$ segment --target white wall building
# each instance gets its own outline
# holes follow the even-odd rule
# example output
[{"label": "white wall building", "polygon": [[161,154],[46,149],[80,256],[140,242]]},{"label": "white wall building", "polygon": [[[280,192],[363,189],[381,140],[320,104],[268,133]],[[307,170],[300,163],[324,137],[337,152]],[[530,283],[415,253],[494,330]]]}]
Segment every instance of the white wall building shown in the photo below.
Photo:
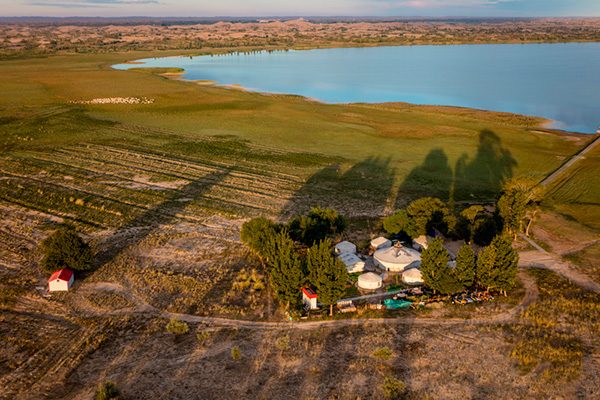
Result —
[{"label": "white wall building", "polygon": [[382,277],[372,272],[368,272],[363,274],[358,277],[358,286],[363,289],[374,290],[379,288],[383,285],[383,281]]},{"label": "white wall building", "polygon": [[374,253],[373,257],[375,264],[383,268],[388,271],[397,272],[401,272],[406,269],[418,267],[421,262],[421,257],[419,252],[413,249],[399,245],[378,250]]},{"label": "white wall building", "polygon": [[335,245],[335,252],[338,256],[339,255],[346,253],[356,253],[356,246],[352,243],[347,241],[343,241]]},{"label": "white wall building", "polygon": [[48,289],[50,292],[55,291],[68,291],[71,287],[74,281],[74,272],[70,270],[65,268],[54,272],[48,281]]},{"label": "white wall building", "polygon": [[379,237],[374,239],[370,242],[371,247],[377,250],[390,247],[392,246],[392,242],[390,240],[383,237]]}]

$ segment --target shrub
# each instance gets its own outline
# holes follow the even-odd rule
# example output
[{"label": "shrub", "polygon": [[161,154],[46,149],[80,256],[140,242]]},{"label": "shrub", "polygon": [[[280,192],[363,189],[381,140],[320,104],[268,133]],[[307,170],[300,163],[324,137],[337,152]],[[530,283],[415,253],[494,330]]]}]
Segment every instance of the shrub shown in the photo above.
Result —
[{"label": "shrub", "polygon": [[203,342],[210,338],[211,335],[209,331],[205,330],[204,330],[197,333],[196,336],[199,341]]},{"label": "shrub", "polygon": [[381,359],[386,361],[395,354],[386,346],[383,347],[379,347],[373,351],[371,355],[372,357]]},{"label": "shrub", "polygon": [[286,350],[290,348],[290,341],[289,336],[285,335],[286,336],[281,336],[277,338],[276,343],[275,342],[276,347],[283,351],[284,350]]},{"label": "shrub", "polygon": [[180,334],[184,334],[189,332],[189,328],[186,322],[181,321],[176,317],[172,317],[166,328],[168,332],[173,332],[179,335]]},{"label": "shrub", "polygon": [[390,376],[386,377],[382,386],[382,389],[387,398],[394,398],[398,396],[406,390],[407,384],[402,381],[393,377]]},{"label": "shrub", "polygon": [[232,348],[231,352],[233,360],[237,360],[241,358],[242,357],[242,353],[239,347],[240,346],[236,346]]},{"label": "shrub", "polygon": [[114,382],[107,380],[99,384],[95,392],[95,400],[106,400],[117,399],[120,394],[119,390]]}]

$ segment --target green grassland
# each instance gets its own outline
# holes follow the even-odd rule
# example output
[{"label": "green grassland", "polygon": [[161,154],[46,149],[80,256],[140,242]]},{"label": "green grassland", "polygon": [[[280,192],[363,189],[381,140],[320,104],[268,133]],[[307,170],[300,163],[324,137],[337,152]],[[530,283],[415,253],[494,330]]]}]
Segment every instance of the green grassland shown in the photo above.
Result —
[{"label": "green grassland", "polygon": [[[175,52],[64,56],[41,59],[5,61],[0,64],[0,167],[3,176],[1,197],[5,200],[86,222],[93,226],[117,226],[174,197],[184,184],[201,178],[212,184],[194,203],[199,213],[201,209],[237,216],[284,213],[297,214],[312,205],[330,203],[351,214],[377,215],[425,194],[456,201],[492,200],[505,179],[521,173],[543,178],[583,146],[586,137],[566,136],[534,127],[544,121],[536,118],[458,108],[388,104],[327,105],[291,96],[272,96],[167,79],[161,75],[109,69],[110,64],[151,56],[170,56]],[[109,97],[153,98],[153,104],[72,104],[76,102]],[[158,190],[151,182],[182,183]]]},{"label": "green grassland", "polygon": [[579,222],[585,225],[589,228],[597,230],[600,229],[600,148],[596,146],[549,186],[548,194],[555,204],[556,210],[568,218]]}]

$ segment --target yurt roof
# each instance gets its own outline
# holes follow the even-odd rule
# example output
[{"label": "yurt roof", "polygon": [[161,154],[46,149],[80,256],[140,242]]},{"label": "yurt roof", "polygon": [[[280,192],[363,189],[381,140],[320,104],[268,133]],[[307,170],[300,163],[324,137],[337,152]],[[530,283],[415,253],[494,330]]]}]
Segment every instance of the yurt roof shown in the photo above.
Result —
[{"label": "yurt roof", "polygon": [[410,248],[404,247],[399,247],[396,246],[378,250],[374,253],[374,257],[379,260],[384,262],[402,264],[409,264],[413,262],[421,259],[419,252]]},{"label": "yurt roof", "polygon": [[347,249],[351,248],[353,249],[357,247],[352,243],[347,241],[343,241],[341,242],[336,244],[335,247],[339,249]]},{"label": "yurt roof", "polygon": [[378,237],[374,239],[369,243],[373,246],[376,247],[386,243],[388,242],[392,243],[391,242],[390,240],[383,237]]},{"label": "yurt roof", "polygon": [[340,260],[346,264],[347,265],[351,265],[359,262],[363,262],[356,254],[350,253],[344,253],[339,256]]},{"label": "yurt roof", "polygon": [[402,274],[403,278],[408,278],[422,280],[422,275],[420,269],[416,268],[412,268],[408,270],[407,270]]},{"label": "yurt roof", "polygon": [[372,272],[367,272],[367,273],[360,275],[358,279],[361,281],[368,282],[381,282],[382,280],[381,276],[378,275]]}]

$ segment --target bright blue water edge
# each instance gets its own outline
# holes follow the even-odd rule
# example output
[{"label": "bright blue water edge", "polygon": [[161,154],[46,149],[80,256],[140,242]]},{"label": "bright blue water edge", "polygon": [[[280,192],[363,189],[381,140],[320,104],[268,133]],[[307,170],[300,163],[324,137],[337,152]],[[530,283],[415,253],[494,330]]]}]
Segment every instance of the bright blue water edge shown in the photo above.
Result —
[{"label": "bright blue water edge", "polygon": [[[344,103],[359,102],[373,103],[397,101],[418,104],[449,105],[538,116],[557,121],[555,128],[594,134],[600,122],[600,43],[561,43],[557,44],[511,44],[385,47],[321,49],[302,51],[282,51],[246,53],[236,53],[225,55],[145,59],[143,67],[179,67],[186,70],[185,78],[191,80],[213,80],[222,85],[238,84],[255,91],[277,93],[296,94],[331,103]],[[119,64],[115,69],[129,69],[137,65]]]}]

